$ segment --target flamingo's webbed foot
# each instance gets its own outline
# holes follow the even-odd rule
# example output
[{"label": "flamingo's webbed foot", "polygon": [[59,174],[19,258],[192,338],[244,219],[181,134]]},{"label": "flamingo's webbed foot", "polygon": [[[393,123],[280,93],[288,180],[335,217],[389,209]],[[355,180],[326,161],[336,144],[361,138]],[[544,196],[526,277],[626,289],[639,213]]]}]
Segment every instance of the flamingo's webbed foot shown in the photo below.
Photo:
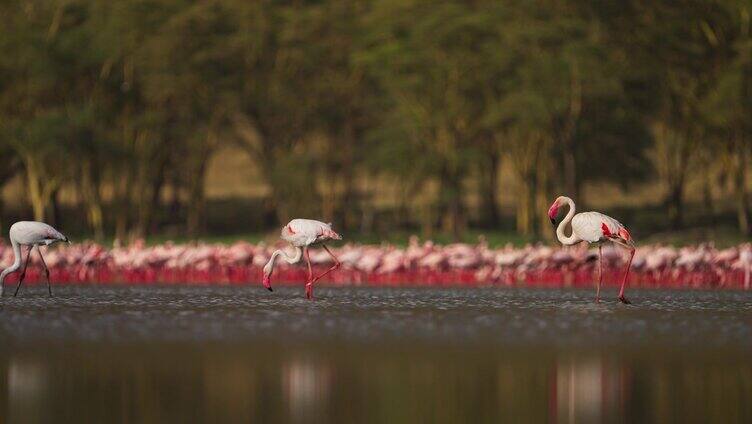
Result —
[{"label": "flamingo's webbed foot", "polygon": [[631,302],[622,295],[623,296],[619,296],[618,299],[619,301],[625,304],[631,304]]},{"label": "flamingo's webbed foot", "polygon": [[306,286],[306,298],[312,301],[313,297],[312,283],[307,283]]}]

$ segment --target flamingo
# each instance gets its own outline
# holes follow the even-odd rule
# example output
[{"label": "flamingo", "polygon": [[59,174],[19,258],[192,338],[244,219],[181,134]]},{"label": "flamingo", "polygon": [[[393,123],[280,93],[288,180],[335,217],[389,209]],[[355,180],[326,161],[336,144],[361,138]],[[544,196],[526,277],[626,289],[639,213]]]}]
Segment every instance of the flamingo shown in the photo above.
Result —
[{"label": "flamingo", "polygon": [[[556,234],[559,241],[564,245],[573,245],[582,241],[598,244],[599,254],[599,278],[596,291],[596,302],[600,302],[600,290],[603,274],[602,251],[602,243],[610,241],[629,250],[630,255],[625,274],[621,286],[618,298],[621,302],[627,304],[632,303],[624,297],[624,292],[635,250],[634,242],[628,230],[617,220],[599,212],[586,212],[575,214],[575,203],[570,197],[559,196],[549,208],[548,215],[552,223],[556,228]],[[556,220],[559,208],[566,204],[569,208],[568,213],[557,227]],[[570,236],[564,236],[565,226],[571,222],[572,231]]]},{"label": "flamingo", "polygon": [[752,269],[752,249],[749,245],[745,245],[740,251],[739,256],[739,261],[744,269],[744,289],[749,291],[750,287],[750,280]]},{"label": "flamingo", "polygon": [[[292,219],[281,231],[281,238],[290,243],[296,251],[292,256],[280,249],[273,252],[270,259],[263,268],[263,284],[269,291],[273,291],[271,285],[271,276],[275,262],[280,255],[288,264],[294,264],[300,261],[304,252],[308,268],[308,274],[306,286],[306,298],[313,299],[313,284],[321,278],[340,267],[340,262],[324,243],[330,240],[342,240],[341,236],[331,229],[331,224],[309,219]],[[335,264],[330,269],[315,277],[312,276],[312,269],[309,254],[309,247],[321,245],[334,260]]]},{"label": "flamingo", "polygon": [[9,230],[9,236],[13,250],[14,256],[14,263],[9,267],[4,269],[0,275],[0,296],[2,296],[5,277],[9,274],[17,271],[21,264],[22,257],[21,246],[27,246],[27,257],[14,294],[16,296],[25,277],[27,267],[31,256],[31,252],[34,247],[37,247],[37,251],[44,267],[49,295],[52,296],[49,276],[50,274],[49,270],[38,246],[44,245],[47,246],[57,242],[70,242],[67,237],[46,223],[33,221],[20,221],[13,224]]}]

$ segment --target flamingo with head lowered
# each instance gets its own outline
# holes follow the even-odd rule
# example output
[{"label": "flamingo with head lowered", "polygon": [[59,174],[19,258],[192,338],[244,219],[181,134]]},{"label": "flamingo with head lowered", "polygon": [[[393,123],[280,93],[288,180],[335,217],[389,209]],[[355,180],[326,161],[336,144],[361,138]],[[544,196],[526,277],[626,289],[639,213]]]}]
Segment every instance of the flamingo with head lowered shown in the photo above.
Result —
[{"label": "flamingo with head lowered", "polygon": [[[293,256],[280,249],[273,252],[270,259],[263,268],[263,284],[269,291],[273,291],[271,285],[271,276],[277,258],[281,256],[287,263],[292,264],[299,262],[304,254],[308,265],[308,274],[306,286],[306,298],[313,299],[313,283],[341,266],[337,258],[327,247],[324,242],[332,240],[342,240],[341,236],[331,229],[331,224],[324,223],[316,220],[304,219],[292,219],[281,231],[281,238],[289,242],[295,249]],[[334,260],[334,265],[328,270],[313,278],[312,269],[309,254],[309,248],[320,244]]]},{"label": "flamingo with head lowered", "polygon": [[31,256],[31,252],[34,247],[37,247],[37,251],[44,267],[49,295],[52,296],[49,276],[50,274],[41,252],[38,246],[44,245],[47,246],[57,242],[70,242],[67,237],[46,223],[31,221],[21,221],[13,224],[9,230],[9,235],[14,254],[14,261],[11,266],[3,270],[0,274],[0,296],[2,296],[4,281],[7,275],[18,270],[21,264],[22,257],[21,246],[27,246],[27,257],[14,294],[14,298],[18,293],[19,289],[25,277],[27,267]]},{"label": "flamingo with head lowered", "polygon": [[[553,225],[557,226],[556,221],[560,207],[565,205],[569,207],[568,213],[556,228],[556,234],[559,241],[564,245],[572,245],[584,241],[597,244],[599,251],[599,277],[596,294],[596,302],[600,302],[600,289],[603,275],[602,252],[602,244],[606,242],[612,242],[629,250],[630,255],[626,271],[621,286],[618,299],[625,304],[631,304],[624,296],[624,292],[635,250],[634,242],[628,230],[617,220],[599,212],[584,212],[576,214],[574,201],[568,197],[560,196],[554,201],[549,210],[548,215]],[[572,231],[569,237],[564,234],[565,226],[571,222]]]}]

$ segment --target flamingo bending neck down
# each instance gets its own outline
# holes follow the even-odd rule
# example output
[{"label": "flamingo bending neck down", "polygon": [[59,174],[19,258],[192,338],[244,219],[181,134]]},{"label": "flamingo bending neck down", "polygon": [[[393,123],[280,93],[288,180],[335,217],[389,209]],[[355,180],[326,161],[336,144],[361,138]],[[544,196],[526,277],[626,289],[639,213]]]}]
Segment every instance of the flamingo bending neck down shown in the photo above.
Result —
[{"label": "flamingo bending neck down", "polygon": [[37,251],[44,267],[49,295],[52,296],[49,276],[50,274],[41,252],[39,246],[43,245],[47,246],[57,242],[70,242],[67,237],[49,225],[41,222],[29,221],[21,221],[13,224],[10,228],[9,235],[14,254],[14,261],[11,266],[3,270],[0,274],[0,296],[2,296],[4,281],[7,275],[18,270],[21,264],[22,257],[21,246],[27,246],[27,257],[14,294],[14,298],[18,293],[19,289],[25,277],[27,267],[31,256],[31,252],[34,247],[37,247]]},{"label": "flamingo bending neck down", "polygon": [[[338,268],[340,263],[336,256],[328,249],[324,242],[331,240],[342,240],[341,236],[331,229],[331,224],[309,219],[293,219],[281,230],[281,238],[289,242],[295,249],[295,254],[291,256],[280,249],[274,251],[270,259],[263,269],[263,285],[271,292],[271,276],[277,258],[282,257],[287,263],[292,264],[299,262],[304,252],[308,268],[308,275],[306,285],[306,298],[313,299],[313,283]],[[320,245],[333,257],[335,263],[331,268],[314,278],[312,274],[312,269],[309,254],[309,247]]]},{"label": "flamingo bending neck down", "polygon": [[[606,242],[612,242],[629,250],[630,256],[621,286],[618,299],[625,304],[631,303],[624,296],[624,292],[635,250],[634,242],[628,230],[616,220],[599,212],[586,212],[575,214],[575,205],[572,199],[561,195],[553,203],[548,212],[551,222],[555,226],[559,208],[563,205],[569,206],[569,211],[556,228],[556,234],[559,241],[564,245],[572,245],[584,241],[597,244],[599,251],[599,277],[596,294],[596,302],[600,302],[600,288],[603,276],[602,251],[602,244]],[[565,226],[571,222],[572,231],[569,237],[564,234]]]}]

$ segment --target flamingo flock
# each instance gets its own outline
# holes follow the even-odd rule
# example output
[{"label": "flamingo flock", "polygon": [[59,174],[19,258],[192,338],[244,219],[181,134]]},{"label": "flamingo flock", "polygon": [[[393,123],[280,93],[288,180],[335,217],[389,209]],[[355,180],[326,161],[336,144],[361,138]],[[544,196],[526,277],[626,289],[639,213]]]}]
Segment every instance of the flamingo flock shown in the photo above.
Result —
[{"label": "flamingo flock", "polygon": [[[406,246],[347,244],[329,249],[338,258],[341,268],[327,276],[325,282],[331,285],[380,285],[384,286],[419,285],[445,286],[449,285],[559,287],[591,287],[598,278],[598,248],[584,244],[556,248],[543,244],[491,248],[482,238],[478,243],[439,245],[413,237]],[[286,246],[283,242],[276,244],[238,242],[230,245],[201,243],[179,244],[168,243],[151,246],[138,242],[122,247],[108,248],[95,243],[85,242],[60,247],[46,252],[45,262],[55,275],[54,283],[116,283],[167,284],[172,283],[227,284],[257,283],[262,280],[264,266],[269,263],[275,251]],[[679,247],[659,245],[641,245],[634,256],[628,284],[639,287],[712,288],[750,288],[752,265],[752,245],[748,244],[719,249],[710,244]],[[621,278],[628,260],[612,243],[602,247],[604,281],[614,282]],[[308,267],[281,261],[274,271],[277,281],[288,284],[307,279]],[[309,257],[313,272],[323,272],[336,265],[335,259],[325,250],[310,250]],[[14,258],[13,246],[0,243],[0,263],[12,263]],[[27,281],[41,281],[43,276],[38,267],[30,266],[27,272]],[[32,264],[42,264],[34,254],[31,258]]]},{"label": "flamingo flock", "polygon": [[[721,250],[709,245],[677,248],[658,245],[641,247],[638,253],[629,231],[617,220],[598,212],[575,213],[574,200],[559,195],[548,210],[548,215],[556,230],[556,237],[564,247],[556,249],[540,244],[516,248],[509,246],[493,249],[482,239],[476,244],[454,244],[438,246],[429,241],[421,243],[417,237],[412,237],[408,246],[347,244],[333,251],[324,243],[343,239],[329,223],[308,219],[294,219],[282,228],[280,236],[295,251],[291,255],[281,246],[240,242],[230,245],[197,243],[177,245],[171,243],[148,247],[141,241],[128,246],[108,249],[94,243],[85,243],[51,252],[47,263],[38,247],[62,241],[70,243],[66,236],[45,223],[24,221],[14,224],[10,230],[11,248],[0,244],[0,258],[7,263],[12,255],[12,264],[0,273],[0,296],[5,278],[19,269],[22,259],[21,246],[27,246],[27,256],[14,296],[25,278],[33,247],[37,247],[51,297],[48,263],[59,273],[61,282],[90,283],[241,283],[261,280],[264,287],[272,291],[271,278],[279,258],[283,259],[276,277],[287,283],[302,278],[304,270],[295,266],[304,256],[307,267],[305,290],[307,299],[313,299],[313,284],[341,267],[341,271],[330,276],[330,283],[342,285],[456,285],[587,286],[596,281],[596,302],[600,301],[601,286],[606,275],[612,281],[615,271],[625,262],[614,246],[627,249],[629,253],[618,296],[620,302],[630,304],[623,294],[633,267],[633,285],[658,287],[724,287],[749,289],[752,278],[752,247],[748,244]],[[557,225],[558,212],[563,205],[569,210]],[[323,251],[311,251],[311,247],[323,246]],[[597,254],[589,246],[597,246]],[[597,263],[597,278],[593,277]],[[565,234],[569,225],[570,235]]]}]

